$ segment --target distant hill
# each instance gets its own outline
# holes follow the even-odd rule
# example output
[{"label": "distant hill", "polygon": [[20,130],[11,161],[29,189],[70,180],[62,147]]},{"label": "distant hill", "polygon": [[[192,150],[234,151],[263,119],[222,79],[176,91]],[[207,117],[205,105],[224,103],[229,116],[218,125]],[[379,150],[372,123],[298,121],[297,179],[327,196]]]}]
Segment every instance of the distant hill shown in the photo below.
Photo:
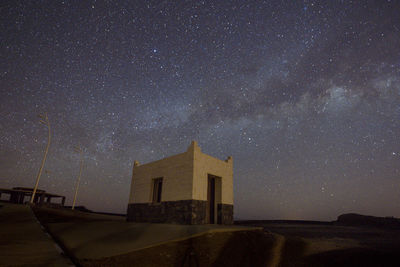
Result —
[{"label": "distant hill", "polygon": [[383,228],[396,229],[400,229],[400,219],[392,217],[381,217],[369,216],[352,213],[348,214],[344,214],[339,216],[337,220],[337,224],[339,225],[350,226],[369,226]]}]

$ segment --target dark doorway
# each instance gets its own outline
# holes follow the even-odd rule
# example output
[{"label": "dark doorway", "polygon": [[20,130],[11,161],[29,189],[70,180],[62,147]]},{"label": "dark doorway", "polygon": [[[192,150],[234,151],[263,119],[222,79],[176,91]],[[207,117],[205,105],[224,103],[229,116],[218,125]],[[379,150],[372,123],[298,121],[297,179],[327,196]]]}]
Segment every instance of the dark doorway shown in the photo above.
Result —
[{"label": "dark doorway", "polygon": [[159,203],[161,202],[162,186],[162,178],[156,178],[158,179],[153,179],[153,197],[152,199],[153,203]]},{"label": "dark doorway", "polygon": [[210,224],[214,224],[215,222],[215,177],[210,175],[208,175],[208,185],[207,202],[208,200],[207,206],[208,210],[207,214],[209,219],[208,221]]}]

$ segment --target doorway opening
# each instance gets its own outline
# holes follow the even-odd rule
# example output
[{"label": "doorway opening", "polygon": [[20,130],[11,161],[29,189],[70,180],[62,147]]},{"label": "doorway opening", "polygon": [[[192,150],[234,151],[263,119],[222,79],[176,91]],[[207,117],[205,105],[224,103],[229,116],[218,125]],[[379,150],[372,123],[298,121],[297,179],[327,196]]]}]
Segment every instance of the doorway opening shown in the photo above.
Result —
[{"label": "doorway opening", "polygon": [[157,179],[153,179],[153,189],[152,202],[155,203],[160,203],[162,198],[161,199],[162,189],[162,184],[163,178],[155,178]]},{"label": "doorway opening", "polygon": [[215,219],[218,218],[218,212],[217,208],[221,202],[221,177],[216,176],[214,175],[208,174],[208,179],[207,200],[207,221],[209,224],[222,223],[218,221]]}]

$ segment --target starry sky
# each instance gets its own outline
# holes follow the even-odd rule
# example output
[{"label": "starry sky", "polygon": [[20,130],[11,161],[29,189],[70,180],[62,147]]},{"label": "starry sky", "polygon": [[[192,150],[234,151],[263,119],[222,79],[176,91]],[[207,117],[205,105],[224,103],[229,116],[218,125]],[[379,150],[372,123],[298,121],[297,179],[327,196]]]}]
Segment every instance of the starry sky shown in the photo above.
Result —
[{"label": "starry sky", "polygon": [[197,140],[203,152],[222,159],[232,154],[234,161],[234,210],[236,219],[284,219],[333,220],[342,213],[354,212],[368,215],[400,217],[400,1],[112,1],[2,1],[0,9],[0,58],[0,187],[34,186],[47,141],[47,128],[39,123],[38,114],[47,111],[52,131],[52,141],[39,188],[67,196],[67,205],[71,205],[79,167],[79,154],[73,151],[77,144],[84,149],[84,165],[77,205],[84,205],[91,210],[124,213],[127,207],[133,160],[145,163],[185,151],[192,140]]}]

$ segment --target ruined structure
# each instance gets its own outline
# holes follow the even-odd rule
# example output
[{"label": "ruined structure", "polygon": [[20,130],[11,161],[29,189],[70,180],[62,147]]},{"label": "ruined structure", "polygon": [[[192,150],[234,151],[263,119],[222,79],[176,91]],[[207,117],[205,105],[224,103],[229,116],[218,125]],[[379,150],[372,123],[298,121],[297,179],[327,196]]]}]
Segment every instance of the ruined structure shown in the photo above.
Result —
[{"label": "ruined structure", "polygon": [[140,165],[136,160],[134,163],[127,217],[127,221],[144,222],[191,224],[233,224],[233,158],[229,157],[223,161],[202,153],[200,148],[194,140],[186,152],[146,164]]},{"label": "ruined structure", "polygon": [[[15,187],[11,189],[0,188],[0,200],[3,193],[3,195],[9,194],[9,198],[7,202],[18,204],[23,204],[29,201],[32,196],[33,188],[19,187]],[[65,202],[65,196],[48,193],[44,190],[37,189],[35,196],[34,203],[38,205],[57,206],[64,206]],[[61,199],[60,203],[51,202],[51,200],[56,198]]]}]

